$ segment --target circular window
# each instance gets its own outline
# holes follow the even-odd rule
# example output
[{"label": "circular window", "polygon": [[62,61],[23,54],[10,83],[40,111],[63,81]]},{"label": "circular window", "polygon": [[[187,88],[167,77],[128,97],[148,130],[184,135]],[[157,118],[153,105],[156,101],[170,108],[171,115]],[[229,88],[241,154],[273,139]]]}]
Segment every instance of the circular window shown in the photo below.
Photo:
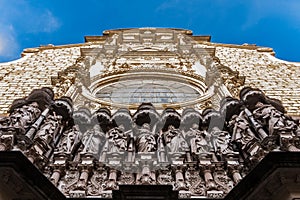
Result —
[{"label": "circular window", "polygon": [[150,79],[143,79],[140,78],[132,80],[125,80],[116,82],[102,87],[96,92],[95,96],[100,99],[114,103],[131,104],[149,102],[156,104],[169,103],[176,103],[183,102],[191,100],[195,100],[198,96],[203,94],[203,92],[195,89],[189,84],[172,80],[167,80],[154,78]]},{"label": "circular window", "polygon": [[196,77],[189,76],[171,71],[148,71],[144,70],[142,71],[131,71],[124,73],[116,74],[104,77],[95,77],[90,87],[88,88],[91,93],[82,93],[91,100],[92,100],[101,104],[116,107],[129,107],[133,108],[136,107],[142,103],[152,103],[157,108],[162,108],[168,106],[177,106],[175,107],[194,105],[210,98],[211,92],[208,91],[203,79]]}]

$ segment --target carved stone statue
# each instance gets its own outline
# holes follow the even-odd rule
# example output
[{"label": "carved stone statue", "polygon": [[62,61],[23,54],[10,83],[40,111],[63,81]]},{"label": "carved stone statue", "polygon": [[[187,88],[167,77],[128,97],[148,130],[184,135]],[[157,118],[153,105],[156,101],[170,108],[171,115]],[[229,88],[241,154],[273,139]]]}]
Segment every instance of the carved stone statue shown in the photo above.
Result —
[{"label": "carved stone statue", "polygon": [[239,115],[233,115],[229,123],[229,126],[233,129],[231,141],[237,144],[241,149],[245,149],[254,142],[259,140],[256,136],[255,134],[250,127],[249,121],[247,119],[243,110]]},{"label": "carved stone statue", "polygon": [[191,138],[196,136],[199,131],[200,133],[199,126],[199,125],[195,123],[193,124],[192,125],[192,126],[189,130],[185,132],[185,139]]},{"label": "carved stone statue", "polygon": [[83,152],[91,153],[95,155],[98,155],[100,152],[101,148],[103,145],[105,141],[105,136],[103,132],[102,132],[99,124],[95,124],[93,128],[86,131],[83,136],[82,141],[84,147],[82,151]]},{"label": "carved stone statue", "polygon": [[138,131],[138,135],[136,141],[136,148],[138,152],[153,152],[157,150],[157,145],[156,140],[154,136],[150,130],[150,125],[146,123],[144,123],[142,127]]},{"label": "carved stone statue", "polygon": [[109,130],[106,135],[107,143],[107,151],[110,152],[118,152],[127,150],[127,147],[128,137],[124,131],[124,127],[121,125],[118,127],[116,127]]},{"label": "carved stone statue", "polygon": [[210,142],[212,147],[214,151],[214,152],[224,154],[231,152],[232,152],[232,150],[230,146],[230,138],[231,140],[229,133],[226,131],[221,131],[219,127],[215,126],[214,128],[213,126],[210,132]]},{"label": "carved stone statue", "polygon": [[109,41],[109,44],[112,45],[117,45],[117,40],[119,36],[117,35],[119,34],[115,34],[111,37],[111,41]]},{"label": "carved stone statue", "polygon": [[63,136],[60,143],[59,144],[57,148],[58,152],[60,152],[71,153],[73,148],[74,148],[75,143],[80,141],[82,137],[82,133],[80,132],[78,127],[77,126],[73,126],[73,128],[66,131]]},{"label": "carved stone statue", "polygon": [[47,87],[39,89],[34,89],[26,98],[16,99],[13,102],[8,112],[10,113],[9,117],[5,117],[0,119],[0,127],[1,131],[9,130],[20,135],[25,135],[25,133],[29,128],[37,119],[40,115],[42,111],[50,105],[53,101],[53,97],[54,95],[52,90]]},{"label": "carved stone statue", "polygon": [[186,41],[183,39],[185,39],[183,35],[182,34],[178,34],[177,38],[178,38],[180,46],[181,45],[186,45]]},{"label": "carved stone statue", "polygon": [[11,122],[10,126],[20,130],[20,133],[25,134],[26,128],[27,130],[29,126],[35,122],[35,121],[41,113],[41,111],[37,102],[33,102],[27,105],[23,105],[22,107],[14,109],[10,115],[10,122]]},{"label": "carved stone statue", "polygon": [[285,132],[294,133],[298,131],[298,127],[296,123],[289,117],[288,117],[278,110],[273,106],[269,104],[265,104],[261,102],[257,102],[254,109],[253,114],[254,118],[259,121],[262,126],[269,132],[269,135],[275,135],[280,133],[281,132]]},{"label": "carved stone statue", "polygon": [[194,153],[206,153],[210,152],[211,148],[211,147],[207,138],[208,133],[206,132],[208,131],[197,131],[194,133],[196,133],[195,137],[190,140],[191,146],[191,152]]},{"label": "carved stone statue", "polygon": [[[35,91],[30,98],[19,99],[11,108],[9,117],[0,118],[0,150],[6,151],[10,149],[22,151],[28,158],[35,165],[69,198],[82,197],[112,198],[112,190],[117,190],[119,185],[145,184],[172,185],[174,190],[179,190],[180,198],[186,197],[193,198],[223,198],[251,169],[266,153],[275,149],[267,147],[270,141],[277,146],[275,150],[292,151],[300,151],[296,143],[300,146],[299,122],[285,115],[276,105],[269,103],[267,98],[263,99],[258,99],[250,94],[243,100],[232,99],[228,98],[219,111],[210,109],[201,114],[192,109],[188,110],[185,114],[179,114],[173,109],[167,109],[161,114],[157,113],[154,107],[149,104],[143,104],[138,112],[132,116],[129,110],[120,110],[111,116],[109,108],[101,108],[91,117],[90,111],[86,108],[82,108],[73,115],[72,102],[68,105],[56,100],[49,104],[50,100],[34,101],[39,95],[39,91]],[[24,135],[15,134],[16,130],[27,136],[28,130],[34,129],[34,133],[29,143],[23,146],[19,145],[18,141],[23,141]],[[6,145],[9,137],[11,146]],[[45,150],[43,144],[50,148]],[[258,131],[265,131],[264,135]]]},{"label": "carved stone statue", "polygon": [[59,130],[59,127],[61,124],[62,117],[59,115],[48,115],[43,124],[42,124],[35,137],[35,139],[40,141],[45,145],[49,144],[56,135]]},{"label": "carved stone statue", "polygon": [[167,131],[163,133],[165,142],[167,147],[170,152],[184,152],[189,151],[189,147],[187,142],[186,141],[183,137],[183,136],[182,132],[178,129],[176,129],[173,125],[169,125]]},{"label": "carved stone statue", "polygon": [[195,148],[194,147],[194,142],[193,137],[194,139],[197,135],[201,135],[202,133],[199,129],[199,125],[197,123],[193,123],[190,129],[185,132],[184,133],[184,137],[191,149]]}]

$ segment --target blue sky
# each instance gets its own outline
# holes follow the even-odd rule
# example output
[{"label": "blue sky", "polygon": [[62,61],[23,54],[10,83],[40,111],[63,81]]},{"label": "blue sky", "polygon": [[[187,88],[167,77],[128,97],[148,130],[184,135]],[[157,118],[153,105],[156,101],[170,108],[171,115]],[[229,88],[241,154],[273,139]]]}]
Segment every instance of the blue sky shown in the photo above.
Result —
[{"label": "blue sky", "polygon": [[82,43],[85,35],[102,35],[103,30],[118,28],[139,27],[167,27],[191,29],[195,35],[212,35],[212,42],[239,44],[245,43],[271,47],[274,49],[278,58],[291,61],[300,61],[300,0],[294,0],[152,0],[148,1],[138,0],[29,0],[0,0],[0,62],[17,59],[24,48],[34,47],[49,44],[59,45],[63,44]]}]

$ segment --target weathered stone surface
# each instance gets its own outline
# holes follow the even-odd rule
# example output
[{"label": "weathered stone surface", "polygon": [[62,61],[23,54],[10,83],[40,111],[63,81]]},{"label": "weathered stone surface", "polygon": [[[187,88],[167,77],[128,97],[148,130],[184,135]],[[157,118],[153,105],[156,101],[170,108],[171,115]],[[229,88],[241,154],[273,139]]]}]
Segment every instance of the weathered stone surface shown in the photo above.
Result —
[{"label": "weathered stone surface", "polygon": [[[194,198],[224,198],[270,152],[299,152],[300,148],[299,107],[300,69],[298,64],[278,60],[272,56],[272,49],[258,47],[254,45],[231,45],[210,43],[208,37],[198,38],[186,30],[142,28],[136,29],[108,31],[104,36],[86,38],[86,44],[59,46],[48,46],[25,50],[23,58],[12,63],[1,64],[0,75],[0,151],[21,151],[67,198],[112,198],[121,185],[137,185],[143,189],[149,186],[162,185],[171,185],[173,191],[166,196],[160,196],[164,192],[157,194],[159,198]],[[131,85],[128,89],[126,84],[138,81],[138,85]],[[190,97],[182,98],[181,95],[194,95],[198,98]],[[161,91],[165,94],[158,100]],[[174,99],[165,97],[172,96],[175,91]],[[128,192],[128,195],[141,195]],[[266,191],[273,191],[274,187]],[[101,91],[104,95],[98,96]],[[130,98],[126,101],[125,96]]]},{"label": "weathered stone surface", "polygon": [[125,108],[112,113],[108,108],[102,108],[92,113],[86,108],[82,108],[73,112],[73,104],[70,98],[65,97],[54,99],[54,92],[49,88],[34,89],[28,97],[14,101],[10,109],[10,115],[0,118],[0,151],[22,151],[31,162],[66,196],[72,198],[99,197],[103,198],[112,197],[112,190],[118,190],[120,185],[171,185],[174,191],[178,191],[179,198],[223,198],[270,152],[276,151],[293,152],[300,152],[300,131],[299,122],[284,114],[284,107],[277,101],[266,96],[261,90],[247,87],[240,91],[240,100],[229,97],[222,100],[219,110],[208,108],[201,113],[191,108],[187,108],[181,113],[171,108],[166,108],[160,115],[150,103],[141,104],[134,114]]}]

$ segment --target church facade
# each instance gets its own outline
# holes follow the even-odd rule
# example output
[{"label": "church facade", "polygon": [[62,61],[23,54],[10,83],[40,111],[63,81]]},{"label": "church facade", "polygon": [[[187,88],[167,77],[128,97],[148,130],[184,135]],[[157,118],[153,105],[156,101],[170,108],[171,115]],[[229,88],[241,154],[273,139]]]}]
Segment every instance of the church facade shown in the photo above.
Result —
[{"label": "church facade", "polygon": [[299,125],[300,109],[300,64],[276,59],[273,49],[249,44],[238,45],[213,43],[210,36],[195,36],[191,30],[159,28],[137,28],[135,29],[120,29],[104,31],[102,36],[85,36],[85,43],[59,46],[48,45],[24,50],[21,59],[12,62],[0,64],[0,82],[1,86],[0,109],[0,199],[168,199],[280,199],[295,200],[300,199],[300,129]]}]

